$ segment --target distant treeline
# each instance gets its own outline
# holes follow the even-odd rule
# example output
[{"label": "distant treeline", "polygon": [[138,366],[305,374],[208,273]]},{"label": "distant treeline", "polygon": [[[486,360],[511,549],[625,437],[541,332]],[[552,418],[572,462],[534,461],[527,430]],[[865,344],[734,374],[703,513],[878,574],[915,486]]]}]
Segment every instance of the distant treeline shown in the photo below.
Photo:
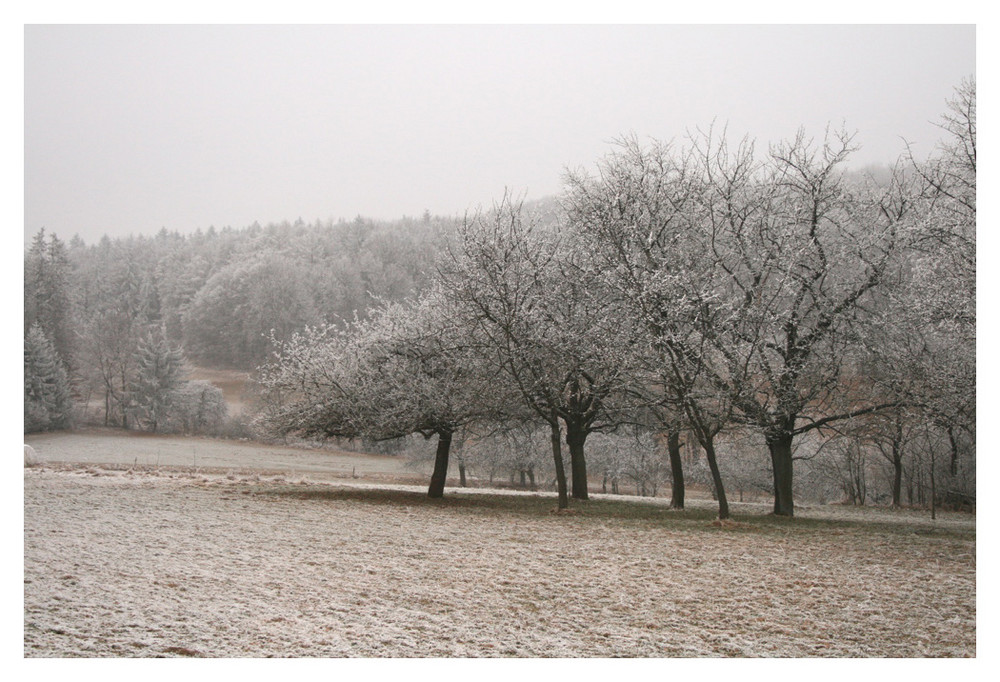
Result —
[{"label": "distant treeline", "polygon": [[[267,360],[272,339],[281,340],[304,326],[335,324],[361,316],[377,301],[397,301],[420,293],[427,285],[436,252],[462,220],[425,214],[422,218],[380,222],[359,217],[351,221],[302,222],[201,230],[186,235],[162,229],[155,236],[105,237],[89,246],[77,235],[67,241],[41,229],[26,249],[24,268],[24,325],[26,352],[46,358],[41,362],[63,368],[76,403],[100,402],[106,423],[131,426],[143,418],[137,400],[142,348],[158,347],[165,353],[183,349],[183,358],[199,366],[251,370]],[[36,414],[53,411],[53,419],[29,419],[26,396],[26,429],[64,426],[68,422],[63,407],[36,408]],[[65,390],[45,389],[44,383],[63,383],[54,377],[42,380],[34,393],[60,396],[38,400],[66,406]],[[152,377],[153,383],[172,384],[171,379]],[[172,364],[164,356],[159,365]]]}]

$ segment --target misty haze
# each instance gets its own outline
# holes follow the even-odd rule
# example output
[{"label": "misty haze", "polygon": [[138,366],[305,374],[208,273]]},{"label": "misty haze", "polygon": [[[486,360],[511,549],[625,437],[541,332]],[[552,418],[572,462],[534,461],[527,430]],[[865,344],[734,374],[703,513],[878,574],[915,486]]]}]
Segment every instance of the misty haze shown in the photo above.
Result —
[{"label": "misty haze", "polygon": [[562,657],[976,657],[976,72],[974,26],[38,26],[25,26],[24,425],[24,657]]}]

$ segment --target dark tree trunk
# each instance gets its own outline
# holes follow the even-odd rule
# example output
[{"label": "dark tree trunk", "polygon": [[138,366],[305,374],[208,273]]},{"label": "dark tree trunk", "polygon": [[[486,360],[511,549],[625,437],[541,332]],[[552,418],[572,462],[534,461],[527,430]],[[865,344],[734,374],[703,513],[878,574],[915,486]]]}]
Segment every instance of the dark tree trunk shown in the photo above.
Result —
[{"label": "dark tree trunk", "polygon": [[520,482],[520,488],[526,488],[527,486],[526,472],[523,468],[519,470]]},{"label": "dark tree trunk", "polygon": [[465,465],[464,458],[460,457],[459,460],[459,465],[460,483],[461,487],[467,487],[466,470]]},{"label": "dark tree trunk", "polygon": [[946,430],[949,439],[951,456],[949,470],[952,477],[957,476],[958,472],[958,446],[957,441],[954,435],[954,430],[952,426],[948,426]]},{"label": "dark tree trunk", "polygon": [[794,516],[794,506],[792,496],[793,470],[791,449],[793,437],[789,431],[765,434],[771,457],[774,487],[774,514],[789,517]]},{"label": "dark tree trunk", "polygon": [[563,509],[568,508],[567,484],[561,451],[561,442],[559,425],[557,421],[550,422],[551,432],[551,441],[558,494],[558,505],[559,509]]},{"label": "dark tree trunk", "polygon": [[892,445],[892,460],[893,472],[892,495],[892,506],[896,508],[901,507],[902,477],[902,454],[901,449],[898,443],[894,441]]},{"label": "dark tree trunk", "polygon": [[717,462],[713,439],[708,437],[702,445],[711,471],[716,497],[718,501],[719,511],[719,519],[724,520],[729,518],[729,509],[723,483]]},{"label": "dark tree trunk", "polygon": [[672,491],[670,507],[674,509],[684,509],[684,502],[685,488],[681,455],[680,432],[675,430],[668,430],[667,444],[672,476]]},{"label": "dark tree trunk", "polygon": [[602,493],[605,494],[607,493],[607,489],[608,475],[607,471],[605,471],[603,476],[602,483]]},{"label": "dark tree trunk", "polygon": [[443,495],[447,474],[450,448],[452,439],[452,431],[444,429],[438,432],[439,439],[436,452],[434,468],[432,475],[428,492],[428,497],[433,498],[441,498]]},{"label": "dark tree trunk", "polygon": [[536,485],[535,476],[534,472],[533,467],[529,467],[527,471],[531,490],[536,490]]},{"label": "dark tree trunk", "polygon": [[936,520],[936,492],[935,461],[934,450],[931,448],[930,455],[930,493],[931,515],[932,520]]},{"label": "dark tree trunk", "polygon": [[589,500],[587,472],[584,451],[584,446],[587,435],[586,431],[578,424],[572,421],[566,421],[567,433],[566,440],[570,452],[572,479],[572,498],[584,500]]}]

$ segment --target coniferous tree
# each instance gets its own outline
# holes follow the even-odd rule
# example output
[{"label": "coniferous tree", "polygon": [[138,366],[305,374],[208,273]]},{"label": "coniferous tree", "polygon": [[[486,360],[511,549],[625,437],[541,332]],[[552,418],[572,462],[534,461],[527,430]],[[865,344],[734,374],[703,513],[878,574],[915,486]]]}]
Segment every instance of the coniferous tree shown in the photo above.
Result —
[{"label": "coniferous tree", "polygon": [[74,336],[72,327],[73,317],[70,294],[70,264],[65,244],[52,234],[46,242],[45,230],[41,229],[33,239],[25,259],[24,278],[24,331],[28,330],[37,322],[68,369],[75,366]]},{"label": "coniferous tree", "polygon": [[64,365],[54,347],[38,324],[33,324],[24,340],[24,432],[30,432],[66,428],[70,425],[72,404],[68,376]]},{"label": "coniferous tree", "polygon": [[136,350],[136,378],[132,392],[136,421],[155,432],[164,422],[168,416],[172,405],[175,390],[182,385],[184,372],[182,351],[169,347],[162,331],[158,333],[149,333]]}]

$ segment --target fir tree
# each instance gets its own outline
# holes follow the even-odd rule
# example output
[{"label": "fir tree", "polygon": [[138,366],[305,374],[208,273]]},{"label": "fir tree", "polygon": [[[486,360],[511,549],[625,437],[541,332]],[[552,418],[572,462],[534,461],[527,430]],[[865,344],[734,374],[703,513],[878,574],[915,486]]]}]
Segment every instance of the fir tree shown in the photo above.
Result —
[{"label": "fir tree", "polygon": [[183,384],[184,364],[183,355],[179,349],[170,348],[161,329],[160,333],[150,333],[140,344],[136,352],[137,375],[132,393],[137,419],[154,432],[163,424],[169,415],[174,391]]},{"label": "fir tree", "polygon": [[54,347],[38,324],[33,324],[24,340],[24,431],[29,432],[67,428],[70,424],[71,410],[72,404],[68,376],[64,365]]}]

